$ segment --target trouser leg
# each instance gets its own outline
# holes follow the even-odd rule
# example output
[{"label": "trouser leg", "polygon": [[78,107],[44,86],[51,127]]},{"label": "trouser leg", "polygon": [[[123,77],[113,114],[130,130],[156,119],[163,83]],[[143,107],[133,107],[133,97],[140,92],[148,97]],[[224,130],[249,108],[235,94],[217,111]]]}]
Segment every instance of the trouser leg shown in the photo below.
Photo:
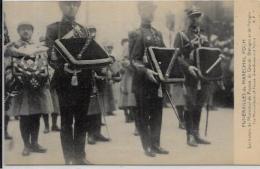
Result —
[{"label": "trouser leg", "polygon": [[149,128],[149,116],[144,107],[145,106],[144,102],[147,100],[145,98],[138,96],[136,96],[137,106],[136,116],[135,118],[136,126],[139,132],[142,144],[144,150],[147,150],[147,148],[151,147],[150,129]]},{"label": "trouser leg", "polygon": [[128,111],[129,110],[125,108],[124,111],[125,118],[125,122],[128,122],[129,118]]},{"label": "trouser leg", "polygon": [[95,132],[96,124],[96,115],[89,115],[88,118],[88,122],[89,124],[87,130],[89,135],[93,136]]},{"label": "trouser leg", "polygon": [[21,136],[23,140],[23,142],[25,147],[29,147],[30,145],[30,133],[31,121],[29,116],[20,116],[20,128]]},{"label": "trouser leg", "polygon": [[198,106],[197,105],[193,112],[193,118],[192,116],[193,124],[193,130],[192,128],[193,132],[194,133],[199,131],[199,130],[201,115],[201,111],[202,109]]},{"label": "trouser leg", "polygon": [[192,147],[196,147],[198,146],[196,140],[195,142],[194,133],[194,119],[193,119],[195,112],[195,106],[191,105],[188,105],[184,115],[185,123],[186,132],[187,138],[187,144]]},{"label": "trouser leg", "polygon": [[101,128],[102,118],[102,114],[98,114],[96,115],[95,126],[95,134],[97,135],[101,134]]},{"label": "trouser leg", "polygon": [[10,118],[9,116],[5,115],[4,119],[5,117],[4,126],[4,130],[5,134],[8,133],[8,125]]},{"label": "trouser leg", "polygon": [[138,111],[137,115],[136,120],[137,127],[139,132],[142,144],[142,145],[144,149],[145,150],[151,146],[150,132],[148,123],[149,119],[144,113]]},{"label": "trouser leg", "polygon": [[132,109],[133,120],[134,122],[135,128],[134,135],[137,135],[135,136],[139,135],[139,133],[136,121],[137,112],[137,108],[135,107],[133,108]]},{"label": "trouser leg", "polygon": [[202,108],[205,104],[207,104],[209,96],[210,86],[211,85],[203,85],[201,90],[197,92],[196,101],[196,106],[194,107],[193,122],[194,123],[193,128],[194,132],[199,133],[199,129],[201,116]]},{"label": "trouser leg", "polygon": [[194,127],[193,121],[194,123],[193,119],[194,115],[195,107],[194,105],[187,105],[186,110],[185,108],[184,118],[185,122],[185,126],[187,134],[188,135],[193,134],[193,125]]},{"label": "trouser leg", "polygon": [[57,123],[58,113],[53,112],[51,115],[52,119],[52,126],[58,126]]},{"label": "trouser leg", "polygon": [[157,98],[155,99],[151,99],[150,104],[150,114],[151,112],[150,122],[151,136],[152,146],[159,147],[160,145],[161,126],[162,124],[162,117],[163,99],[161,98]]},{"label": "trouser leg", "polygon": [[188,145],[193,146],[197,146],[197,143],[204,144],[208,144],[210,143],[206,141],[199,138],[199,127],[201,115],[201,110],[204,105],[208,95],[208,85],[205,84],[205,82],[202,86],[201,90],[197,90],[197,88],[195,87],[187,87],[186,85],[186,93],[185,98],[186,102],[185,104],[186,106],[185,119],[187,134],[187,141]]},{"label": "trouser leg", "polygon": [[101,131],[102,115],[100,114],[96,114],[94,115],[90,115],[88,116],[88,120],[90,124],[87,130],[88,130],[89,135],[92,136],[98,135],[102,132]]},{"label": "trouser leg", "polygon": [[197,89],[193,87],[187,87],[186,85],[185,106],[186,104],[184,116],[185,121],[185,125],[187,133],[187,135],[193,134],[193,122],[194,114],[196,110],[197,94]]},{"label": "trouser leg", "polygon": [[35,115],[31,115],[31,122],[32,120],[31,125],[31,134],[30,132],[31,136],[31,144],[34,145],[38,144],[38,140],[40,125],[40,116],[42,115],[38,115],[39,114]]},{"label": "trouser leg", "polygon": [[135,111],[135,107],[131,107],[130,109],[129,107],[129,112],[130,120],[133,121],[134,121],[135,117],[134,119]]},{"label": "trouser leg", "polygon": [[192,122],[193,124],[192,119],[192,110],[186,110],[184,116],[185,122],[185,126],[187,134],[192,134],[192,127],[193,126]]},{"label": "trouser leg", "polygon": [[87,123],[86,125],[87,117],[87,112],[79,105],[77,106],[75,106],[76,111],[75,114],[74,134],[74,144],[75,159],[80,159],[85,158],[86,155],[85,150],[86,132],[87,130]]},{"label": "trouser leg", "polygon": [[[135,107],[131,108],[131,109],[133,121],[135,121],[137,114],[137,109],[138,108]],[[136,126],[136,122],[135,125],[136,129],[137,127]]]},{"label": "trouser leg", "polygon": [[62,106],[60,107],[61,113],[61,130],[60,134],[61,142],[64,158],[66,160],[70,160],[74,157],[73,144],[73,127],[72,129],[73,121],[73,115],[74,113],[73,108],[66,106],[68,107],[62,107]]},{"label": "trouser leg", "polygon": [[184,106],[182,106],[178,105],[177,107],[176,105],[177,112],[179,117],[180,123],[184,123]]},{"label": "trouser leg", "polygon": [[46,129],[49,129],[49,114],[42,114],[43,119],[44,123]]}]

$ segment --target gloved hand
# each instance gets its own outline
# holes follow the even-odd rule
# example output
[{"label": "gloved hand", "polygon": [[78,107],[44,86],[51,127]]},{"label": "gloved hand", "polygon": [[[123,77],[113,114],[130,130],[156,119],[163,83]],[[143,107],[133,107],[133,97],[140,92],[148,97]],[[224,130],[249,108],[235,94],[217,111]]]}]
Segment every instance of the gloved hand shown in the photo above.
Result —
[{"label": "gloved hand", "polygon": [[146,69],[146,71],[145,71],[147,76],[149,80],[155,83],[159,83],[158,82],[155,78],[154,76],[157,76],[159,74],[150,69]]},{"label": "gloved hand", "polygon": [[197,67],[193,66],[189,66],[188,70],[191,75],[197,78],[199,77],[197,76],[201,74],[201,73],[199,69]]}]

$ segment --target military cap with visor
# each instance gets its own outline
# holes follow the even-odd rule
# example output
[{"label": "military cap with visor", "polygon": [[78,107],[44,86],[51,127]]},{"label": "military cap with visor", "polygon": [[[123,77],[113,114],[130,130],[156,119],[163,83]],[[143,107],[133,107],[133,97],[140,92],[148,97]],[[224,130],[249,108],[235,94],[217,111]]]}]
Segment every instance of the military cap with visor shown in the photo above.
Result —
[{"label": "military cap with visor", "polygon": [[190,8],[185,10],[185,11],[187,15],[187,16],[192,18],[193,17],[198,17],[202,16],[202,12],[196,7],[194,7],[194,6]]},{"label": "military cap with visor", "polygon": [[32,29],[33,31],[34,29],[34,28],[32,24],[28,22],[20,22],[17,27],[17,31],[18,31],[23,27],[27,27]]}]

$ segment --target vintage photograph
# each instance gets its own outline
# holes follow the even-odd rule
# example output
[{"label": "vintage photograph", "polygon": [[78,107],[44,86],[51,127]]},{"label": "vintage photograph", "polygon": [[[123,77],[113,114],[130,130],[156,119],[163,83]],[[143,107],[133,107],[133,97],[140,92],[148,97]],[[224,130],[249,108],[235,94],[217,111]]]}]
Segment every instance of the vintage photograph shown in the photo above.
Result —
[{"label": "vintage photograph", "polygon": [[234,32],[234,1],[229,1],[3,1],[3,56],[4,95],[3,162],[6,166],[30,165],[34,166],[55,165],[206,165],[234,164],[234,158]]}]

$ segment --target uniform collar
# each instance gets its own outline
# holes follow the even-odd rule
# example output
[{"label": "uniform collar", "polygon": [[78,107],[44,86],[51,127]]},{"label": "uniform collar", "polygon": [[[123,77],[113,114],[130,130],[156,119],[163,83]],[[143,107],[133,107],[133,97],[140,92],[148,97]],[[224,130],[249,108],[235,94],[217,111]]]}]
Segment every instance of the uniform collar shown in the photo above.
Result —
[{"label": "uniform collar", "polygon": [[152,28],[151,23],[146,23],[142,22],[141,25],[142,28]]},{"label": "uniform collar", "polygon": [[193,25],[189,26],[188,31],[188,32],[193,33],[194,33],[200,28],[197,26],[191,26]]},{"label": "uniform collar", "polygon": [[21,39],[19,39],[19,42],[27,44],[33,44],[32,40],[25,41]]},{"label": "uniform collar", "polygon": [[75,18],[71,18],[64,16],[63,15],[62,22],[67,23],[75,23]]}]

